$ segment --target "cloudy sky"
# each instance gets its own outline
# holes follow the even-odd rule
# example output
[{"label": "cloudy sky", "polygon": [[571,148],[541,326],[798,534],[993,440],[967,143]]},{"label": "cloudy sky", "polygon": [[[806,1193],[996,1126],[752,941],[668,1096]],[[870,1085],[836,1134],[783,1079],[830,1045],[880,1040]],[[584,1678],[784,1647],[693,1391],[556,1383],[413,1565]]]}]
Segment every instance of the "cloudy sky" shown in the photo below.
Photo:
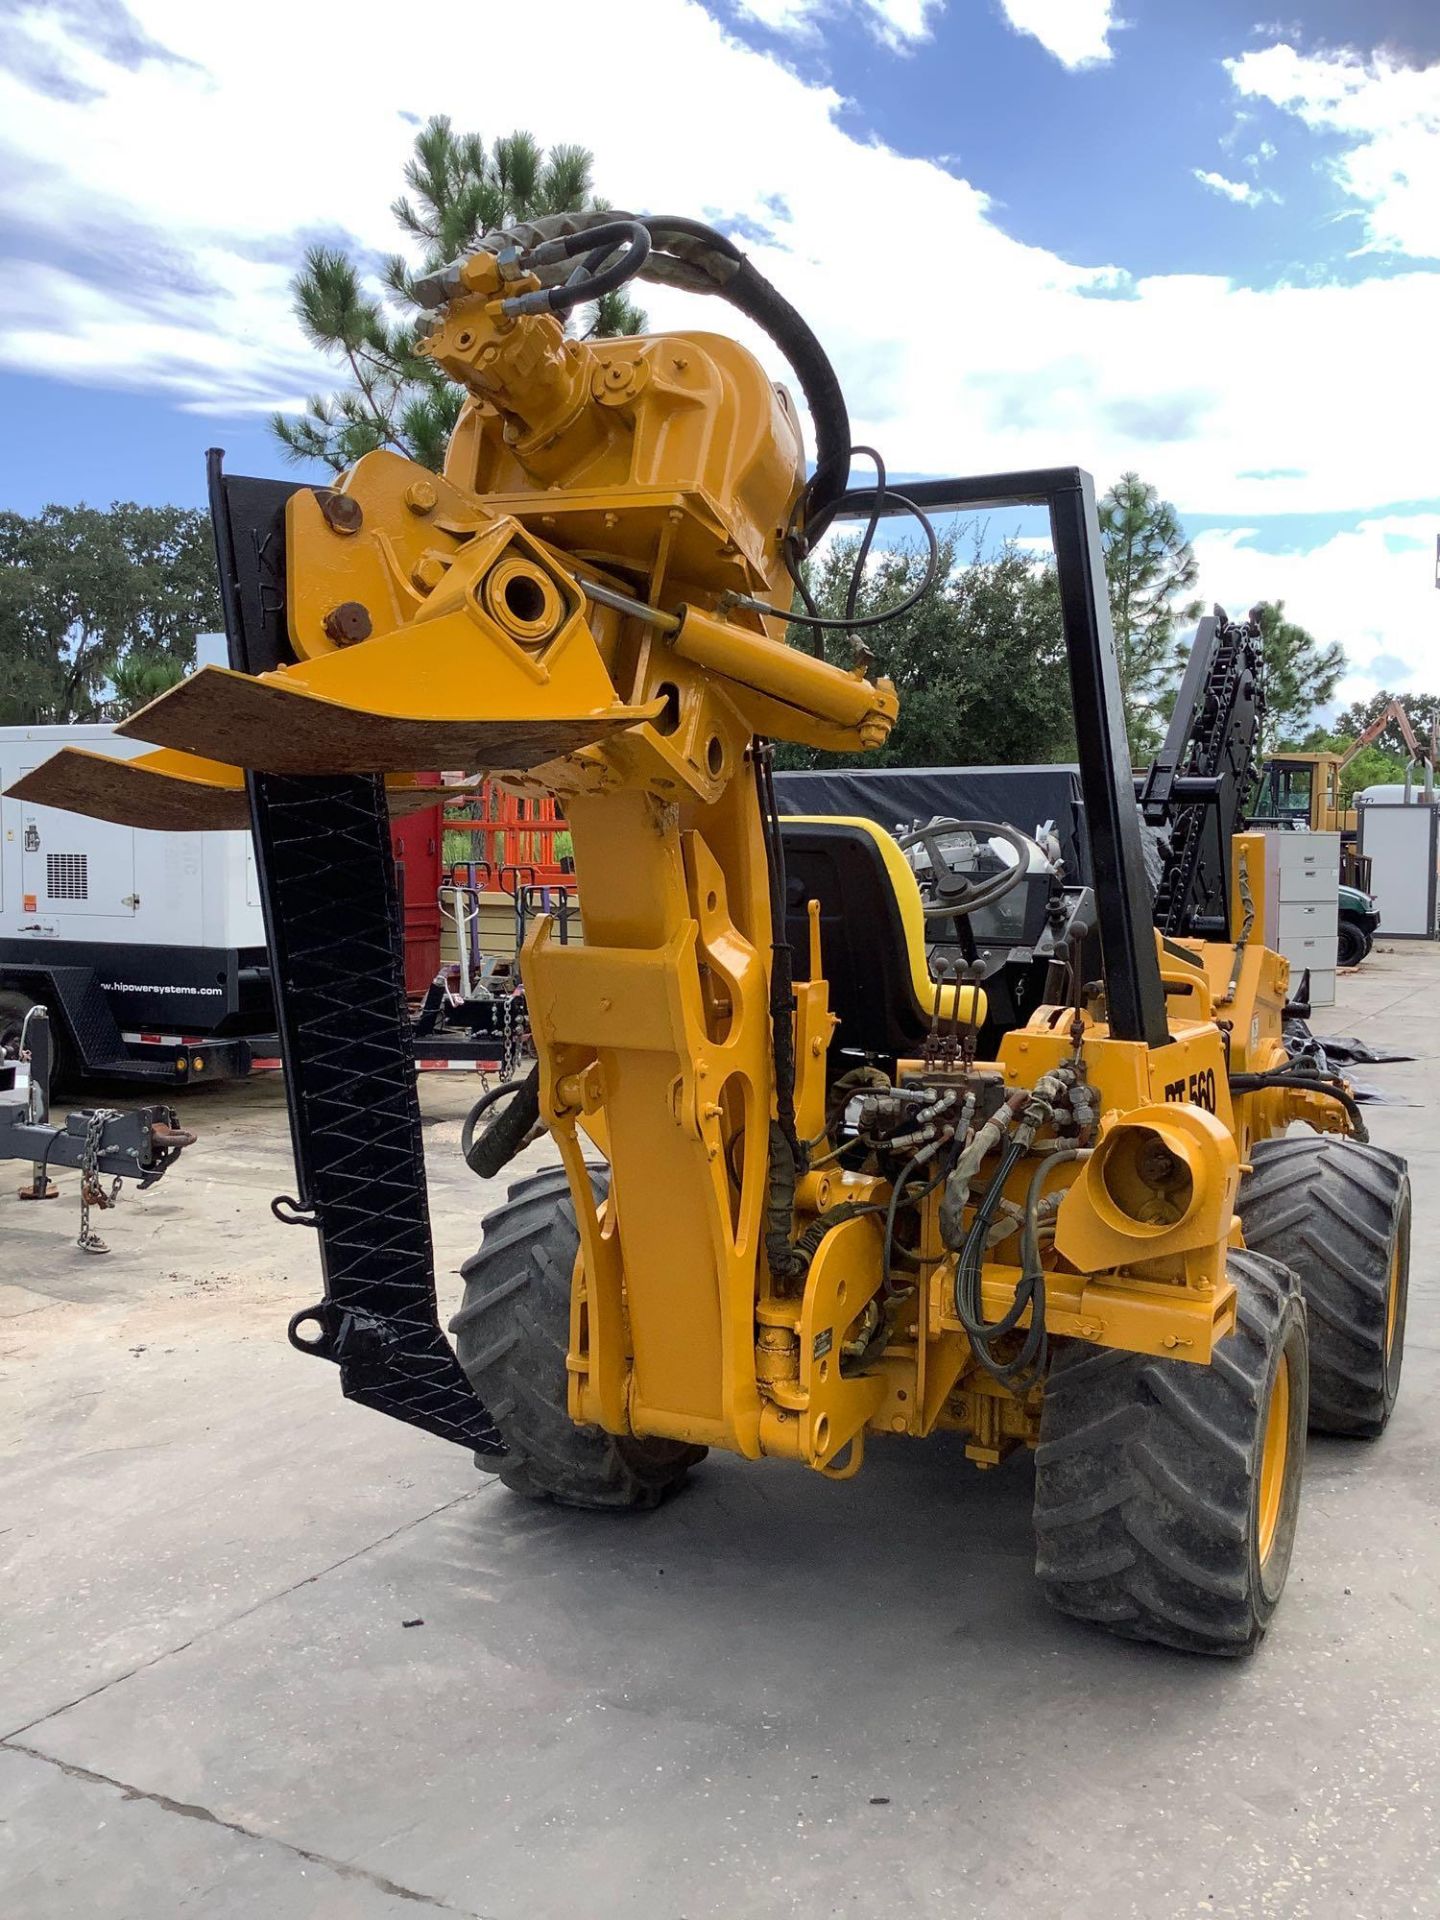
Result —
[{"label": "cloudy sky", "polygon": [[[374,258],[396,245],[388,209],[416,123],[438,111],[489,137],[519,127],[593,148],[599,187],[619,206],[700,214],[739,236],[824,338],[845,383],[858,437],[881,445],[895,473],[936,474],[1080,463],[1104,483],[1134,467],[1179,505],[1202,561],[1202,592],[1237,609],[1268,596],[1352,656],[1351,694],[1377,685],[1439,687],[1440,405],[1430,363],[1440,331],[1440,6],[1429,0],[1283,0],[1287,17],[1256,22],[1257,0],[565,0],[407,16],[389,0],[249,0],[244,10],[193,0],[0,0],[0,507],[118,498],[199,503],[204,447],[225,445],[232,470],[281,471],[264,417],[326,382],[290,317],[287,283],[307,242],[326,237]],[[646,288],[652,323],[715,326],[718,310]]]}]

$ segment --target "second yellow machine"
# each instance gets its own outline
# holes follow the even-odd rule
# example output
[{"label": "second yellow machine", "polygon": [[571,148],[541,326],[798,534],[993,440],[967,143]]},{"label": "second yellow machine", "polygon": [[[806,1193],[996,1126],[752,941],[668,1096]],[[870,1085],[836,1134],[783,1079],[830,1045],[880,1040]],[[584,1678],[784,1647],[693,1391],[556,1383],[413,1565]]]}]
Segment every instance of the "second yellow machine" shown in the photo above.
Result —
[{"label": "second yellow machine", "polygon": [[[1224,1655],[1254,1648],[1280,1599],[1295,1533],[1307,1425],[1378,1434],[1395,1400],[1404,1330],[1409,1200],[1404,1164],[1367,1144],[1345,1085],[1295,1071],[1281,1043],[1288,966],[1262,944],[1264,864],[1251,838],[1232,842],[1225,937],[1206,942],[1157,937],[1151,922],[1090,480],[1076,469],[850,489],[850,430],[838,383],[810,329],[728,240],[695,222],[605,214],[502,235],[425,284],[436,318],[425,349],[468,394],[440,474],[381,449],[323,488],[211,475],[232,667],[203,669],[124,726],[161,753],[103,771],[65,754],[26,779],[35,797],[146,817],[161,788],[168,820],[221,761],[246,771],[282,1025],[299,1192],[276,1208],[317,1230],[326,1293],[291,1323],[296,1345],[338,1363],[347,1395],[468,1446],[515,1491],[583,1507],[643,1508],[670,1494],[709,1448],[806,1467],[837,1483],[863,1470],[867,1446],[956,1429],[977,1467],[1034,1449],[1037,1575],[1054,1604],[1122,1634]],[[868,676],[862,618],[809,604],[800,563],[832,523],[909,514],[934,548],[928,513],[1018,502],[1046,505],[1055,540],[1095,887],[1065,889],[1048,921],[1044,1004],[1013,1026],[991,1011],[965,929],[993,889],[953,862],[945,832],[929,836],[927,894],[894,839],[862,820],[781,820],[769,775],[772,738],[857,754],[884,742],[897,714],[893,688]],[[382,777],[440,767],[490,771],[562,802],[581,886],[584,945],[561,945],[540,921],[522,957],[538,1063],[478,1143],[479,1163],[497,1173],[539,1119],[561,1164],[518,1183],[487,1223],[449,1343],[439,1327]],[[788,355],[816,428],[809,479],[795,406],[742,345],[703,331],[584,342],[566,334],[566,312],[638,272],[727,300]],[[829,647],[786,645],[792,617]]]}]

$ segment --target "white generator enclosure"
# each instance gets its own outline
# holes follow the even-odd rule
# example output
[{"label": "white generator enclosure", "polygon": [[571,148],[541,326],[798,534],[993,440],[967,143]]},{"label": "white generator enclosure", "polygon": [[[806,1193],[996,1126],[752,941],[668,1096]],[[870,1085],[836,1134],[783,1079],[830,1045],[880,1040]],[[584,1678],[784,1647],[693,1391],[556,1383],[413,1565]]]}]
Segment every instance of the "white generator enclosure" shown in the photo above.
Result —
[{"label": "white generator enclosure", "polygon": [[1390,937],[1435,937],[1437,932],[1437,869],[1440,865],[1440,807],[1418,798],[1408,805],[1360,796],[1357,805],[1359,851],[1371,860],[1371,884],[1381,912],[1380,934]]},{"label": "white generator enclosure", "polygon": [[[264,938],[250,836],[246,833],[176,833],[135,829],[9,798],[0,800],[0,937],[79,938],[105,943],[216,947],[260,947]],[[87,748],[135,758],[149,749],[116,735],[113,726],[97,725],[0,728],[0,789],[66,746]]]},{"label": "white generator enclosure", "polygon": [[[14,798],[0,798],[0,984],[52,1007],[79,1061],[93,1072],[121,1063],[140,1046],[184,1036],[241,1040],[272,1026],[257,873],[247,832],[160,832],[120,826]],[[148,750],[100,724],[0,728],[0,788],[5,788],[64,746],[73,746],[133,757]],[[219,1056],[203,1063],[207,1070],[222,1068]]]}]

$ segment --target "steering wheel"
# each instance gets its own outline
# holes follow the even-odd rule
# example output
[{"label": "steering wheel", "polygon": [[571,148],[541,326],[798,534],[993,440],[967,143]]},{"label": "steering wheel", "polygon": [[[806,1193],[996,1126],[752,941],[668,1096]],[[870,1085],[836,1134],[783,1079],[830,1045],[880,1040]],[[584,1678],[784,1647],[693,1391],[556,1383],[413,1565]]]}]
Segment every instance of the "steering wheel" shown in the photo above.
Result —
[{"label": "steering wheel", "polygon": [[[1051,862],[1035,840],[1007,824],[982,821],[937,819],[898,838],[902,853],[920,845],[928,854],[933,878],[931,895],[921,901],[926,919],[952,918],[972,914],[1001,900],[1027,879],[1032,857],[1038,857],[1042,868],[1048,868]],[[999,839],[1013,850],[1017,859],[1001,873],[978,879],[961,871],[942,848],[942,841],[967,832],[980,841]]]}]

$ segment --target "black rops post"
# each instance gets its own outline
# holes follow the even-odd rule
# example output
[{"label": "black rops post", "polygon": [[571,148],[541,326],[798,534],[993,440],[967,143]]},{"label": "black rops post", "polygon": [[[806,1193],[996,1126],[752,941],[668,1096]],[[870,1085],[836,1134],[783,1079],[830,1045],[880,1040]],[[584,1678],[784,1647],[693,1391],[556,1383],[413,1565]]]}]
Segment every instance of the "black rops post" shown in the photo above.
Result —
[{"label": "black rops post", "polygon": [[[289,1337],[299,1349],[339,1363],[344,1395],[479,1452],[501,1454],[504,1446],[439,1326],[412,1032],[403,976],[403,928],[396,890],[383,779],[378,775],[299,777],[246,773],[254,842],[284,1070],[299,1196],[275,1203],[276,1217],[316,1228],[324,1283],[324,1300],[292,1317]],[[219,451],[207,460],[210,501],[231,667],[253,675],[292,662],[286,615],[284,508],[296,485],[225,476]]]},{"label": "black rops post", "polygon": [[[927,514],[1041,504],[1049,509],[1077,740],[1077,754],[1091,857],[1110,1032],[1116,1037],[1158,1046],[1168,1043],[1169,1032],[1141,841],[1092,477],[1076,467],[905,483],[899,491]],[[860,490],[846,496],[845,518],[868,518],[875,506],[875,493]],[[881,511],[892,516],[907,511],[890,493],[881,503]]]}]

